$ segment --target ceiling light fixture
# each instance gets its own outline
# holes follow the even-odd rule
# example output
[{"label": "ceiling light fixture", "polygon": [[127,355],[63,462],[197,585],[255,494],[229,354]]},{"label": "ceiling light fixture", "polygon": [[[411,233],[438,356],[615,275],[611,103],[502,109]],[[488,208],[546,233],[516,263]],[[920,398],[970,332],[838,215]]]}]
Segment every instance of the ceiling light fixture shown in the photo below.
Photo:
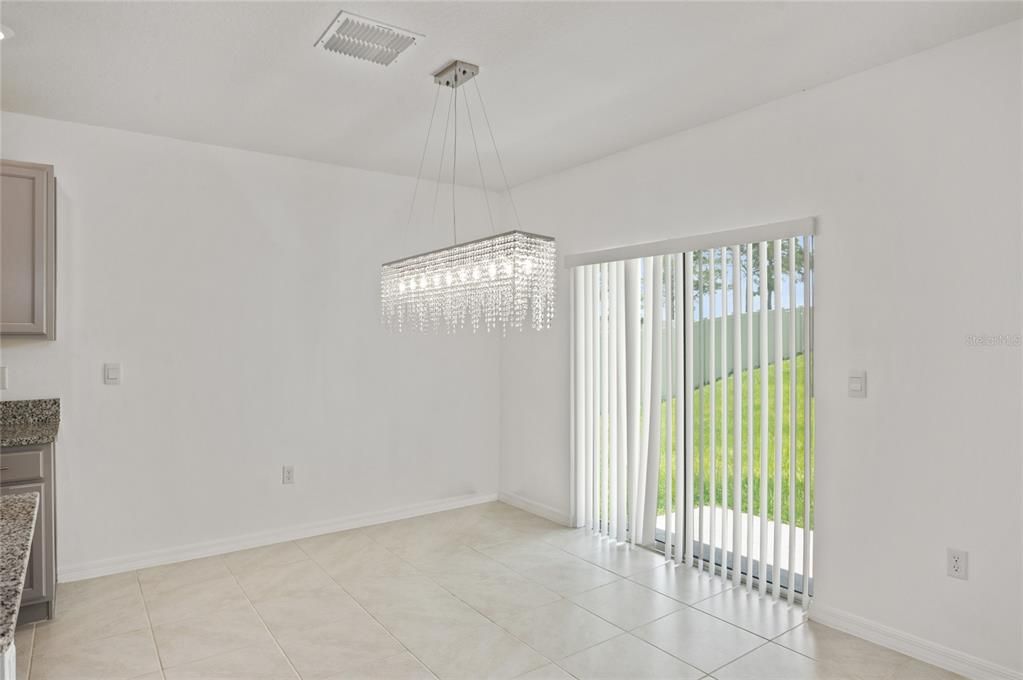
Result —
[{"label": "ceiling light fixture", "polygon": [[400,54],[413,45],[421,35],[403,29],[347,12],[341,11],[334,20],[320,36],[314,45],[331,52],[356,58],[387,66],[391,64]]},{"label": "ceiling light fixture", "polygon": [[10,38],[14,36],[14,32],[6,26],[0,24],[0,41],[6,38]]},{"label": "ceiling light fixture", "polygon": [[[386,263],[381,267],[381,304],[384,325],[394,331],[438,332],[442,327],[450,333],[470,325],[473,331],[531,327],[537,330],[550,328],[555,302],[555,242],[553,238],[522,231],[517,212],[476,77],[480,67],[461,61],[453,61],[432,75],[438,87],[409,213],[410,225],[441,89],[447,87],[452,89],[447,116],[453,127],[451,189],[453,245],[444,248]],[[459,88],[470,81],[474,82],[482,118],[488,130],[515,219],[517,229],[496,234],[468,96],[462,95],[493,235],[464,243],[458,243],[455,197],[457,161]],[[448,134],[446,121],[440,163],[442,171]],[[439,193],[441,170],[435,187]]]}]

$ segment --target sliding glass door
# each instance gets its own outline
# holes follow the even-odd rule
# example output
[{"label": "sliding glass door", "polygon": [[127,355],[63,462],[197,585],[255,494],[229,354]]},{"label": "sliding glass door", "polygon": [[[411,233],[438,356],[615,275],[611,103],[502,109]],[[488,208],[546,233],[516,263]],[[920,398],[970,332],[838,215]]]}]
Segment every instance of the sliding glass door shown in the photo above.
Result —
[{"label": "sliding glass door", "polygon": [[578,487],[586,496],[586,525],[616,540],[653,545],[675,560],[716,572],[747,588],[791,599],[812,587],[813,470],[812,297],[812,235],[806,235],[577,267],[574,279],[576,318],[573,333],[574,406],[577,468],[587,470]]}]

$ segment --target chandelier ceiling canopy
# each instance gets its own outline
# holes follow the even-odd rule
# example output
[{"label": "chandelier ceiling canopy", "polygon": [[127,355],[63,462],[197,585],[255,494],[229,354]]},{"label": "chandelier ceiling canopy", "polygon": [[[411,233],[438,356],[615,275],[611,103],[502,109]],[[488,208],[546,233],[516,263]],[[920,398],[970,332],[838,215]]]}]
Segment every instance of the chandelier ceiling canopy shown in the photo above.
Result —
[{"label": "chandelier ceiling canopy", "polygon": [[[394,332],[453,332],[466,328],[485,331],[532,328],[539,331],[550,327],[555,302],[556,256],[554,239],[522,230],[476,78],[480,67],[461,61],[453,61],[432,75],[438,87],[409,215],[411,221],[441,88],[452,89],[448,117],[453,127],[451,180],[453,245],[386,263],[381,266],[381,305],[383,324]],[[463,98],[493,235],[462,243],[458,242],[455,197],[457,163],[459,87],[474,80],[477,97],[518,227],[514,230],[496,233],[472,117],[466,94]],[[446,122],[440,160],[443,167],[448,128]]]}]

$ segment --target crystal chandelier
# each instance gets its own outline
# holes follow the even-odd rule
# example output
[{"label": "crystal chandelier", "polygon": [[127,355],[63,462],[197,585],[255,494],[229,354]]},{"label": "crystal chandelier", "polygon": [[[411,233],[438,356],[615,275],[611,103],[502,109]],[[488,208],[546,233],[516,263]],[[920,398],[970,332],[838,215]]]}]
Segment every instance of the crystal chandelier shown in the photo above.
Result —
[{"label": "crystal chandelier", "polygon": [[[452,88],[448,117],[454,114],[454,130],[452,166],[452,215],[453,245],[386,263],[381,266],[381,304],[383,324],[395,332],[453,332],[468,327],[474,332],[483,329],[487,331],[532,328],[538,330],[549,328],[553,317],[555,298],[555,239],[517,229],[458,244],[454,194],[457,162],[458,88],[474,78],[480,72],[477,66],[460,61],[454,61],[432,75],[438,88],[427,136],[428,147],[441,87]],[[494,224],[470,109],[466,100],[465,107],[480,172],[480,178],[492,229]],[[411,221],[426,153],[424,147],[409,215]],[[476,82],[479,103],[492,143],[494,137],[479,88]],[[509,198],[510,189],[495,141],[494,149]],[[442,167],[448,127],[446,122],[441,159]],[[518,224],[517,211],[512,200],[512,208]]]}]

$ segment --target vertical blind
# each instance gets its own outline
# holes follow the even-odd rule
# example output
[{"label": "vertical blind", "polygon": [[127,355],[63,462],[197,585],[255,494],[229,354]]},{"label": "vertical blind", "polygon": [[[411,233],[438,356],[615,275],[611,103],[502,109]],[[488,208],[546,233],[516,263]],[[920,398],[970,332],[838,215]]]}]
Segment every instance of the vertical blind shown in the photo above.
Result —
[{"label": "vertical blind", "polygon": [[612,540],[657,547],[671,560],[710,571],[761,593],[794,600],[796,593],[812,593],[813,454],[812,313],[812,234],[780,239],[576,266],[572,276],[572,428],[577,522]]}]

